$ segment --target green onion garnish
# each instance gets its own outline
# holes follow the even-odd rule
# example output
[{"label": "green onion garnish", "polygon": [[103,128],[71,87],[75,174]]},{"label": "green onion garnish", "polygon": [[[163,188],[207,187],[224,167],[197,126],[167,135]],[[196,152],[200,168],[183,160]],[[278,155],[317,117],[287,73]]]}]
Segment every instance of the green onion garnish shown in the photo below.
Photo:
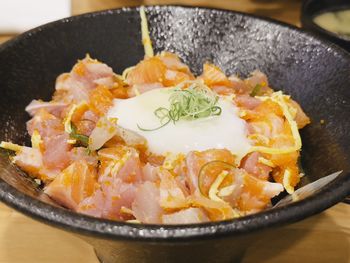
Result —
[{"label": "green onion garnish", "polygon": [[85,147],[88,147],[89,141],[89,140],[88,136],[87,136],[77,133],[77,129],[75,125],[71,122],[71,130],[70,137],[76,140],[78,144],[79,144]]},{"label": "green onion garnish", "polygon": [[[209,88],[202,82],[198,81],[187,81],[189,82],[184,82],[175,87],[172,92],[169,99],[170,105],[169,109],[162,107],[157,108],[154,112],[154,115],[158,118],[160,122],[160,126],[151,129],[143,128],[137,125],[140,130],[145,131],[152,131],[157,130],[163,127],[172,121],[174,124],[181,119],[194,120],[194,119],[205,118],[211,116],[216,116],[220,115],[222,111],[221,107],[217,106],[218,101],[219,97]],[[184,89],[184,85],[189,83],[191,84],[188,88]]]},{"label": "green onion garnish", "polygon": [[257,84],[254,88],[250,94],[251,97],[255,97],[256,96],[260,93],[262,86],[261,84]]}]

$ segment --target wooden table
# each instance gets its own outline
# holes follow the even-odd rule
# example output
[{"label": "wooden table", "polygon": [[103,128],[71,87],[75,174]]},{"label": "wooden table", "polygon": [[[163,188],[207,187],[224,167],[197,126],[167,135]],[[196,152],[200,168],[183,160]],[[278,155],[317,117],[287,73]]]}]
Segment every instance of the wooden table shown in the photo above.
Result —
[{"label": "wooden table", "polygon": [[[350,263],[350,205],[341,203],[321,214],[279,230],[279,237],[274,240],[261,240],[248,251],[243,263],[277,263],[281,262],[286,263],[300,262],[317,263]],[[63,231],[50,227],[26,217],[0,204],[0,263],[98,263],[91,246],[72,235]],[[299,26],[299,13],[301,0],[223,0],[219,1],[199,0],[179,0],[175,1],[169,0],[148,0],[144,1],[138,0],[72,0],[72,13],[76,14],[109,8],[113,8],[128,5],[153,4],[181,4],[216,7],[242,11],[267,16]],[[0,36],[0,43],[12,37],[10,36]]]},{"label": "wooden table", "polygon": [[[350,206],[346,204],[341,203],[328,210],[321,214],[279,230],[279,233],[275,240],[261,240],[250,249],[242,263],[292,263],[296,262],[305,263],[350,263]],[[98,263],[92,248],[88,244],[74,236],[66,232],[50,227],[28,218],[0,204],[0,263]]]}]

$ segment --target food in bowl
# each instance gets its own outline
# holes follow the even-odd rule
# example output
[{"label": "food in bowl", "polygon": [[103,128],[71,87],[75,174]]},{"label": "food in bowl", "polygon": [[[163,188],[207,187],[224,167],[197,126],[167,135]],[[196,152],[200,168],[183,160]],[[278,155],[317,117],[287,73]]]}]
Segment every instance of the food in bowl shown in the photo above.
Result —
[{"label": "food in bowl", "polygon": [[349,38],[350,36],[350,9],[343,9],[345,10],[341,10],[325,12],[316,16],[314,19],[315,24],[316,24],[322,28],[329,31],[342,36]]},{"label": "food in bowl", "polygon": [[298,165],[298,160],[301,147],[300,129],[311,122],[298,104],[280,91],[274,92],[269,85],[266,75],[257,70],[244,80],[236,76],[227,76],[216,66],[210,63],[203,64],[203,73],[195,78],[188,66],[181,62],[177,55],[167,52],[154,55],[144,22],[142,28],[146,57],[135,66],[125,70],[122,75],[115,74],[109,66],[87,56],[76,64],[69,73],[63,73],[57,78],[52,101],[48,102],[33,100],[25,110],[33,117],[26,125],[32,141],[31,147],[2,142],[1,147],[14,151],[13,162],[43,185],[45,193],[62,205],[75,211],[97,217],[138,223],[159,224],[186,224],[231,219],[260,211],[271,206],[271,199],[284,191],[292,194],[301,177]]}]

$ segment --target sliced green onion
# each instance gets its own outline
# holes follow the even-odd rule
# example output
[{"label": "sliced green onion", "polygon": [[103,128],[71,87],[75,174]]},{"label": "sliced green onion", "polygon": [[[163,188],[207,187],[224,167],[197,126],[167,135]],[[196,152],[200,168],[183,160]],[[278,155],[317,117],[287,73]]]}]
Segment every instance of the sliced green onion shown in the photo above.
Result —
[{"label": "sliced green onion", "polygon": [[78,144],[79,144],[85,147],[88,147],[89,141],[89,137],[81,134],[77,133],[77,129],[75,125],[72,122],[71,125],[71,130],[70,137],[76,140]]},{"label": "sliced green onion", "polygon": [[[173,91],[169,98],[170,105],[169,109],[162,107],[157,108],[154,112],[154,115],[159,119],[160,123],[158,127],[149,129],[140,127],[140,125],[137,125],[140,130],[145,131],[152,131],[157,130],[163,127],[167,124],[172,121],[174,124],[181,119],[194,119],[205,118],[211,116],[216,116],[220,115],[222,111],[221,107],[215,105],[218,103],[219,97],[203,83],[198,81],[187,81],[179,84]],[[187,89],[183,89],[185,84],[189,83],[191,84]]]},{"label": "sliced green onion", "polygon": [[261,84],[257,84],[254,88],[250,94],[251,97],[255,97],[255,96],[259,95],[259,94],[261,91],[262,86]]}]

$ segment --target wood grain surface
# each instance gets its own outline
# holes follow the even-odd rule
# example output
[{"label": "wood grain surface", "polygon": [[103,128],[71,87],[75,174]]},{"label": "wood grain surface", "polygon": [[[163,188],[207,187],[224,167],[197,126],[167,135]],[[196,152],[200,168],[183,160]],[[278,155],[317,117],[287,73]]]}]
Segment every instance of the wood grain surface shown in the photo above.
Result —
[{"label": "wood grain surface", "polygon": [[[278,230],[278,236],[273,240],[261,240],[251,247],[244,258],[243,263],[292,263],[296,262],[321,263],[350,263],[350,205],[341,203],[321,214]],[[71,234],[43,224],[26,217],[0,203],[0,263],[98,263],[91,246]],[[72,0],[72,13],[77,14],[111,8],[144,4],[179,4],[215,7],[241,11],[273,18],[299,26],[301,0],[223,0],[219,1],[199,0],[85,0]],[[0,44],[13,36],[0,36]]]},{"label": "wood grain surface", "polygon": [[[276,238],[267,240],[263,239],[254,244],[248,251],[242,263],[292,263],[296,262],[301,263],[350,263],[350,222],[349,224],[350,212],[349,205],[341,203],[328,210],[321,214],[281,229],[277,232]],[[0,263],[98,263],[91,246],[71,234],[43,224],[26,217],[0,204]]]}]

